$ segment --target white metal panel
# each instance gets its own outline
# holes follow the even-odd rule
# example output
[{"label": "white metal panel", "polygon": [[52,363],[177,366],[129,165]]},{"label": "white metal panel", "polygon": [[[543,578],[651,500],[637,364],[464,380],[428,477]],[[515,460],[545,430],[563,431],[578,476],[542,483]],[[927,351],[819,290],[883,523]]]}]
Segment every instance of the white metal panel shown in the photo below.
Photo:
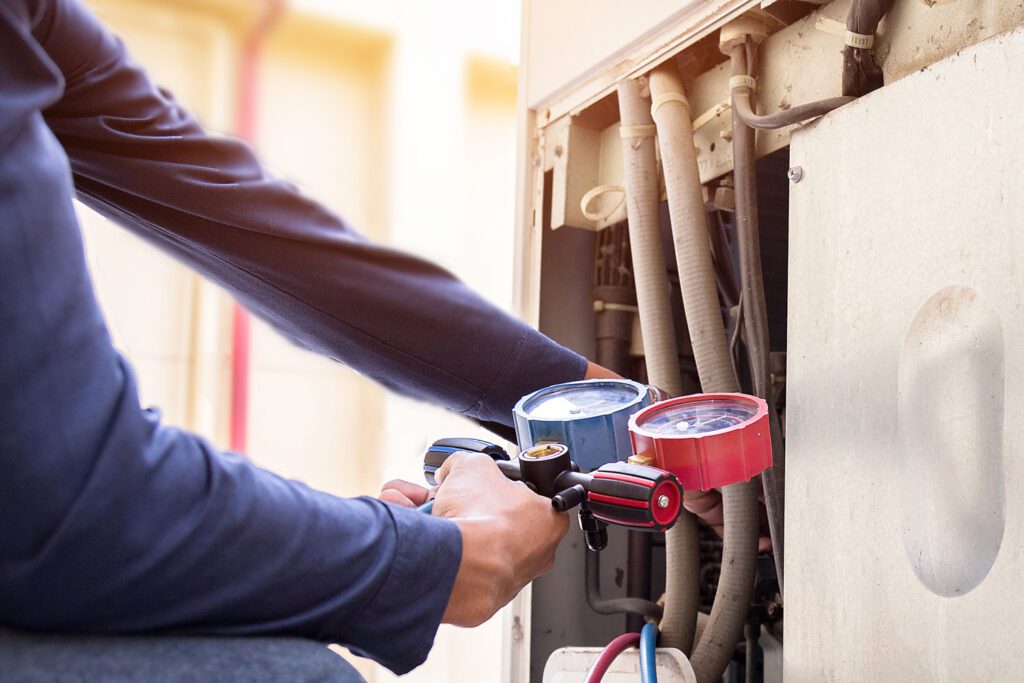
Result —
[{"label": "white metal panel", "polygon": [[[583,683],[588,677],[588,673],[604,649],[592,647],[566,647],[555,651],[547,661],[543,674],[543,683]],[[658,648],[655,653],[658,680],[662,683],[696,683],[697,679],[691,664],[684,654],[677,649]],[[640,657],[638,649],[632,648],[623,651],[611,664],[601,680],[605,683],[633,683],[640,678]]]},{"label": "white metal panel", "polygon": [[967,49],[840,110],[793,136],[790,162],[803,168],[803,180],[791,187],[785,673],[787,681],[988,681],[1017,679],[1024,576],[1024,338],[1024,224],[1024,32],[1016,30]]},{"label": "white metal panel", "polygon": [[622,2],[618,0],[562,0],[554,1],[532,0],[524,13],[526,99],[529,106],[535,107],[578,79],[592,75],[607,68],[633,48],[638,48],[661,29],[688,16],[702,17],[722,5],[739,4],[739,0],[647,0],[641,3]]}]

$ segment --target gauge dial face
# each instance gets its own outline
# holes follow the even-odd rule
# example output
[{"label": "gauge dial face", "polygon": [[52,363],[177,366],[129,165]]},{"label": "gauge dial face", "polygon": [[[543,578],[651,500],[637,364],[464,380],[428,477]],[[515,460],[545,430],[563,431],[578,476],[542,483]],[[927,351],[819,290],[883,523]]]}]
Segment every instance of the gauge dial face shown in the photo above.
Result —
[{"label": "gauge dial face", "polygon": [[668,406],[655,412],[638,426],[653,437],[685,437],[700,436],[724,430],[745,422],[756,416],[759,408],[756,404],[730,399],[705,399]]},{"label": "gauge dial face", "polygon": [[570,386],[544,393],[528,401],[522,408],[530,418],[546,420],[563,420],[611,413],[639,398],[637,390],[632,387],[612,384],[589,386]]}]

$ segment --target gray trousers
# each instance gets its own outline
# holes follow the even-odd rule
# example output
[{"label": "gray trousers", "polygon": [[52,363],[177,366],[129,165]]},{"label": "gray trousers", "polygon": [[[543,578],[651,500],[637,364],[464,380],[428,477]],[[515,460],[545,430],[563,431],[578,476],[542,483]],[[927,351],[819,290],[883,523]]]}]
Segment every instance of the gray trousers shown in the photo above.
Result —
[{"label": "gray trousers", "polygon": [[322,644],[298,638],[266,637],[114,636],[39,634],[0,628],[0,683],[241,683],[364,683],[364,679],[345,661]]}]

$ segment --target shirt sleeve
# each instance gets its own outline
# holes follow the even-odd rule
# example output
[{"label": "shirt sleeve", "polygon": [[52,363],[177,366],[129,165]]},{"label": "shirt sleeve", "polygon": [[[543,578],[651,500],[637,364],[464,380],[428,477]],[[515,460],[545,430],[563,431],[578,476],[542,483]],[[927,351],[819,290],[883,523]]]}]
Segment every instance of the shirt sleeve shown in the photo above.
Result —
[{"label": "shirt sleeve", "polygon": [[0,13],[0,623],[19,628],[100,632],[196,632],[230,634],[293,634],[343,644],[401,674],[424,661],[448,600],[461,557],[461,536],[455,523],[365,498],[342,500],[273,475],[230,453],[220,453],[197,436],[163,425],[155,411],[141,409],[132,370],[113,348],[91,286],[72,202],[73,188],[67,158],[39,111],[61,96],[61,74],[30,35],[28,20],[38,3],[1,0]]},{"label": "shirt sleeve", "polygon": [[155,87],[130,59],[120,41],[105,30],[80,4],[71,0],[53,0],[54,12],[36,28],[36,36],[67,80],[63,98],[44,113],[70,158],[76,189],[83,202],[160,246],[228,288],[245,305],[301,346],[338,360],[400,393],[437,403],[473,419],[510,425],[513,405],[520,397],[543,386],[582,378],[586,360],[488,303],[445,270],[420,258],[370,242],[325,208],[301,195],[292,185],[269,174],[241,141],[210,135],[168,93]]}]

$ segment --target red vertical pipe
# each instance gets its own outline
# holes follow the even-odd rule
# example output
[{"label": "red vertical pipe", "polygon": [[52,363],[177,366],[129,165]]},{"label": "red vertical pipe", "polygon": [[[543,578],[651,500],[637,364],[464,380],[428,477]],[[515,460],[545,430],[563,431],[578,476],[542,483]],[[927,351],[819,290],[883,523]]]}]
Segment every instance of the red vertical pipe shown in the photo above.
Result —
[{"label": "red vertical pipe", "polygon": [[[260,16],[248,31],[244,40],[241,67],[241,76],[237,93],[235,130],[237,135],[252,145],[256,143],[260,60],[266,38],[273,29],[285,7],[285,0],[265,0]],[[230,421],[230,449],[239,452],[245,452],[247,445],[248,407],[250,364],[250,321],[248,313],[236,302],[233,308],[231,349],[232,353]]]}]

